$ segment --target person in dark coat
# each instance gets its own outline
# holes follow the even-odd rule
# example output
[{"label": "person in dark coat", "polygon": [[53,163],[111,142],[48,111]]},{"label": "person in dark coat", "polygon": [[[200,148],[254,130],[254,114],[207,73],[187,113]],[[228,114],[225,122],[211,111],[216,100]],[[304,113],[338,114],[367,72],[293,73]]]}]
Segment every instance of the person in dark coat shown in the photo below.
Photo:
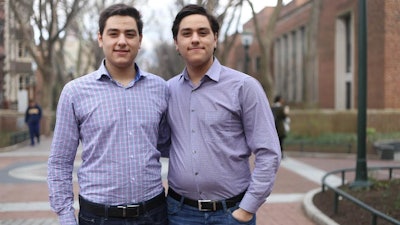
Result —
[{"label": "person in dark coat", "polygon": [[284,106],[284,101],[281,96],[280,97],[279,95],[275,97],[274,102],[272,106],[272,111],[274,115],[275,122],[275,126],[277,131],[281,148],[282,158],[283,156],[283,144],[284,140],[286,137],[289,129],[287,124],[289,120],[289,107],[285,105]]},{"label": "person in dark coat", "polygon": [[33,100],[31,100],[33,99],[29,100],[29,105],[26,111],[25,116],[25,123],[28,125],[31,142],[32,147],[35,143],[35,139],[34,141],[35,136],[37,138],[37,142],[40,143],[40,122],[42,115],[42,110],[40,106]]}]

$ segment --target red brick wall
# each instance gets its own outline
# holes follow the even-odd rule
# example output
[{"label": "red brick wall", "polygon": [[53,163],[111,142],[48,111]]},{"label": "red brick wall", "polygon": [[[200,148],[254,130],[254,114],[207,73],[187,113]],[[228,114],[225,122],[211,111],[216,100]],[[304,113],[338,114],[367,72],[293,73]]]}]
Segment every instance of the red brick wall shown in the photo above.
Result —
[{"label": "red brick wall", "polygon": [[367,22],[368,36],[367,40],[368,48],[368,65],[367,69],[368,83],[368,92],[368,107],[377,109],[385,107],[384,102],[384,96],[385,90],[384,81],[385,71],[384,67],[385,63],[385,51],[384,47],[385,43],[385,39],[384,35],[385,29],[384,19],[385,21],[384,2],[387,1],[374,0],[368,1],[367,8]]},{"label": "red brick wall", "polygon": [[384,75],[384,94],[383,99],[379,100],[384,102],[384,108],[400,108],[400,65],[399,61],[400,57],[400,0],[384,0],[384,11],[385,24],[384,28],[385,32],[384,55],[384,68],[385,66]]}]

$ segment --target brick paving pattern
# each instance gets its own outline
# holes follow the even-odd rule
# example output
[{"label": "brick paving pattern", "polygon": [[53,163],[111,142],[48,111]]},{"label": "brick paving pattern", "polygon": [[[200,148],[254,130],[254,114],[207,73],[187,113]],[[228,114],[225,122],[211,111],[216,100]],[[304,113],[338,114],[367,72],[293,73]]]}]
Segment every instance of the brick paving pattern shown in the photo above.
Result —
[{"label": "brick paving pattern", "polygon": [[[0,149],[0,225],[49,225],[58,224],[57,217],[51,210],[48,201],[48,196],[46,178],[46,173],[47,159],[50,149],[51,138],[42,138],[42,143],[33,147],[21,143],[17,148],[11,150],[7,149]],[[277,175],[277,180],[273,192],[266,202],[257,213],[257,225],[317,225],[306,216],[302,207],[304,195],[308,192],[320,187],[320,175],[335,169],[354,167],[356,162],[354,155],[346,155],[343,157],[338,157],[334,155],[319,157],[303,154],[289,154],[289,157],[283,160]],[[398,162],[373,159],[368,161],[369,165],[398,165]],[[166,184],[166,170],[163,169],[164,184]],[[76,194],[78,192],[78,188],[76,184],[74,188]],[[77,162],[79,165],[79,156],[78,158]]]}]

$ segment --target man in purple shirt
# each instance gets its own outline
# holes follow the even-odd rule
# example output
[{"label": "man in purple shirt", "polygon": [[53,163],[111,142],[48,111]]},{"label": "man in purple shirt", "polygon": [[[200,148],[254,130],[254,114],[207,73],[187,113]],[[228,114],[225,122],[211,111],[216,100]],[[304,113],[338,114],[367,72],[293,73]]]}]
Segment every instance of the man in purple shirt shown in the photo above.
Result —
[{"label": "man in purple shirt", "polygon": [[79,195],[79,224],[152,224],[168,224],[164,189],[162,183],[159,145],[168,143],[168,126],[166,126],[166,114],[168,103],[168,90],[166,82],[160,77],[140,70],[134,62],[141,44],[143,24],[140,13],[134,8],[123,4],[114,4],[101,13],[99,21],[98,43],[103,50],[105,57],[98,70],[69,82],[62,91],[57,107],[57,118],[48,166],[48,182],[51,207],[58,214],[61,225],[77,225],[73,205],[74,200],[73,185],[74,162],[80,141],[82,148],[82,163],[78,171]]},{"label": "man in purple shirt", "polygon": [[[179,224],[255,224],[256,220],[255,214],[257,210],[265,201],[271,192],[280,162],[280,146],[274,123],[274,119],[266,96],[259,82],[250,76],[221,65],[213,54],[217,46],[219,27],[217,20],[202,7],[195,5],[188,5],[178,13],[173,23],[172,31],[176,49],[185,62],[186,66],[182,73],[168,81],[170,96],[168,111],[168,121],[171,127],[171,143],[168,180],[169,186],[167,201],[168,205],[168,216],[170,225]],[[250,169],[249,158],[253,153],[255,158],[254,170]]]}]

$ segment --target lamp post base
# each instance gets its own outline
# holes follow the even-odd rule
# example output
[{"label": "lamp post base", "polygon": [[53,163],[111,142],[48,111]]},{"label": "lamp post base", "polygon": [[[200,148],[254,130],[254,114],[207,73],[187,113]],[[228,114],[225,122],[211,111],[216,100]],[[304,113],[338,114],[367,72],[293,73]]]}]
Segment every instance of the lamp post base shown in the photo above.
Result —
[{"label": "lamp post base", "polygon": [[372,186],[372,182],[368,180],[357,180],[352,183],[350,183],[349,187],[352,189],[366,189]]}]

